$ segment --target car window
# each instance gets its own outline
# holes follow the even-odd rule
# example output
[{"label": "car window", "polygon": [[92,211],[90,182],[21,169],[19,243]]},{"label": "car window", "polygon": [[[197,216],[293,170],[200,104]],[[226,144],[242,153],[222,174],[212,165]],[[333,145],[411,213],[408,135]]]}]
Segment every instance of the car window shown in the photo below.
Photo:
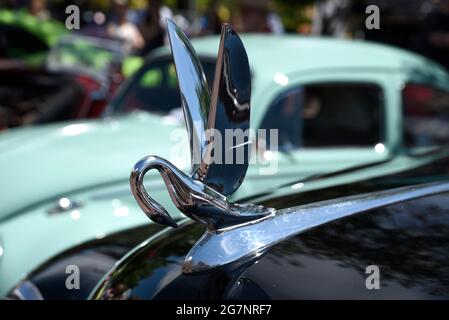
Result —
[{"label": "car window", "polygon": [[[124,91],[120,93],[113,103],[114,110],[117,112],[126,112],[134,110],[145,110],[154,113],[164,115],[168,114],[172,111],[181,107],[181,101],[177,83],[176,71],[172,59],[167,58],[152,62],[141,69],[137,73],[132,79]],[[210,60],[205,60],[201,62],[209,86],[212,86],[215,67],[215,63]]]},{"label": "car window", "polygon": [[449,144],[449,93],[445,91],[430,87],[416,84],[409,84],[403,89],[404,131],[404,142],[405,146],[410,148],[417,147],[434,147]]},{"label": "car window", "polygon": [[382,90],[379,86],[368,84],[336,83],[314,84],[295,87],[279,95],[270,106],[260,127],[264,129],[278,129],[278,144],[279,150],[288,150],[309,147],[354,147],[373,146],[382,141],[383,96]]}]

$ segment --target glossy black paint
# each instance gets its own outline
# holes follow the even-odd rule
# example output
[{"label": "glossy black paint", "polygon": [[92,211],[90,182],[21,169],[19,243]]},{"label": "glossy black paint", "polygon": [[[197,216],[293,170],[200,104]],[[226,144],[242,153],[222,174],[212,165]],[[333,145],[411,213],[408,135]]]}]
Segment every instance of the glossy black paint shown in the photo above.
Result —
[{"label": "glossy black paint", "polygon": [[[449,298],[449,194],[442,194],[379,209],[327,224],[286,241],[275,247],[256,264],[252,266],[243,273],[241,278],[257,284],[261,290],[273,299],[436,299]],[[367,267],[375,265],[380,269],[380,290],[368,290],[366,284],[367,278],[372,273],[366,273]],[[230,298],[249,298],[251,297],[237,293]],[[265,273],[270,269],[270,277]]]},{"label": "glossy black paint", "polygon": [[[163,226],[155,224],[145,225],[145,226],[113,234],[102,239],[90,241],[69,250],[61,254],[47,262],[38,268],[25,279],[35,285],[45,300],[75,300],[86,299],[97,284],[103,277],[115,264],[123,256],[139,243],[163,229]],[[66,286],[66,279],[70,274],[66,273],[66,268],[71,265],[78,266],[80,273],[80,286],[79,290],[68,290]],[[9,297],[15,299],[13,295]]]},{"label": "glossy black paint", "polygon": [[[182,275],[181,267],[187,252],[203,233],[204,229],[201,225],[190,222],[177,230],[170,230],[147,245],[129,254],[108,276],[91,297],[97,299],[348,299],[405,299],[449,299],[449,201],[449,194],[440,194],[378,209],[341,219],[308,231],[272,247],[260,260],[251,265],[229,267],[195,276]],[[304,194],[266,201],[266,205],[281,204],[285,207],[357,193],[427,182],[448,178],[449,158],[445,158],[416,169],[385,177],[308,193],[303,200]],[[368,276],[365,272],[368,265],[377,265],[380,270],[380,290],[368,290],[364,283]]]},{"label": "glossy black paint", "polygon": [[183,300],[208,299],[220,299],[229,287],[233,285],[244,266],[238,266],[233,269],[225,269],[201,275],[189,276],[183,274],[181,268],[184,261],[185,255],[197,240],[204,232],[204,226],[198,223],[190,222],[177,230],[167,229],[165,233],[157,238],[152,244],[136,250],[121,261],[120,268],[116,268],[108,274],[92,296],[95,299],[116,299],[120,300],[127,299],[133,300],[142,299],[179,299]]}]

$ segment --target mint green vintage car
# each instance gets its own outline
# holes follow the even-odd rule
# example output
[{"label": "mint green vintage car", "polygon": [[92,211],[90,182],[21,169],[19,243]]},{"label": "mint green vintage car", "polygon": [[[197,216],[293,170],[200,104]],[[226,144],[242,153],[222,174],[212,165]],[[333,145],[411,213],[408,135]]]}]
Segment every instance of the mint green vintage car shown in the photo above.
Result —
[{"label": "mint green vintage car", "polygon": [[[133,165],[144,155],[156,154],[169,160],[185,171],[190,163],[188,142],[180,109],[181,101],[177,86],[176,74],[169,48],[163,48],[150,55],[141,69],[124,84],[102,120],[48,125],[14,130],[0,134],[0,296],[5,297],[14,290],[14,296],[21,298],[85,298],[96,283],[134,243],[127,242],[126,234],[140,232],[142,241],[161,229],[148,221],[133,199],[129,186],[129,174]],[[302,189],[301,179],[328,174],[325,183],[340,184],[345,175],[332,180],[332,172],[368,167],[361,175],[346,175],[352,181],[417,167],[430,159],[432,149],[424,146],[447,135],[447,122],[435,120],[429,128],[427,116],[433,119],[448,106],[449,99],[449,76],[442,67],[426,59],[401,50],[364,42],[282,36],[247,35],[241,36],[249,56],[252,78],[252,104],[251,123],[254,129],[278,129],[278,140],[266,136],[264,141],[257,141],[257,154],[266,161],[250,165],[245,182],[231,198],[239,200],[293,183],[295,189]],[[192,41],[201,61],[208,83],[212,82],[219,38],[211,37]],[[178,212],[170,200],[160,176],[149,176],[145,187],[170,213]],[[81,268],[81,290],[67,290],[64,285],[71,264]],[[369,169],[370,164],[383,164],[382,171]],[[314,187],[323,187],[317,182]]]}]

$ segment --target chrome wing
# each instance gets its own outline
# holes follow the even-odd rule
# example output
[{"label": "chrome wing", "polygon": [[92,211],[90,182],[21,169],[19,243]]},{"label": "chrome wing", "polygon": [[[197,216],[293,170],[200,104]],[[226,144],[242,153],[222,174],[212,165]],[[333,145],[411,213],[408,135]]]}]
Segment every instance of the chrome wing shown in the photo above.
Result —
[{"label": "chrome wing", "polygon": [[[243,181],[246,174],[250,158],[251,144],[249,133],[251,85],[251,78],[248,58],[243,43],[239,37],[228,24],[223,25],[216,65],[214,82],[211,96],[201,64],[194,50],[187,37],[176,25],[173,21],[167,20],[168,33],[176,69],[184,114],[190,142],[191,158],[191,167],[190,176],[202,182],[206,185],[226,196],[235,192]],[[226,130],[239,133],[239,140],[235,143],[227,143],[223,140],[226,135]]]}]

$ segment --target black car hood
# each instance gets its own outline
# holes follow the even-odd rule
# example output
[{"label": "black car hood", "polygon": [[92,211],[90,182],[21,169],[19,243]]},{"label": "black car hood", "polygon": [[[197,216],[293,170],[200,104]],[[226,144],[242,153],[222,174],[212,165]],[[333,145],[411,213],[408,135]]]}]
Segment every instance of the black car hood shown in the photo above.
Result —
[{"label": "black car hood", "polygon": [[[187,221],[178,229],[168,229],[154,240],[140,246],[128,255],[104,278],[92,295],[93,299],[296,299],[304,298],[313,299],[330,298],[334,299],[393,298],[440,298],[449,294],[441,291],[440,284],[432,279],[448,276],[448,269],[442,267],[445,263],[437,251],[428,253],[441,265],[424,266],[421,277],[415,277],[411,271],[401,265],[399,260],[412,259],[415,252],[414,243],[429,243],[436,235],[443,245],[449,244],[449,238],[444,229],[432,225],[428,229],[432,231],[424,238],[412,228],[401,228],[398,236],[390,235],[391,230],[385,226],[385,219],[377,218],[402,210],[414,211],[419,217],[413,221],[419,221],[426,208],[411,203],[408,207],[401,203],[396,206],[372,210],[364,214],[359,214],[340,220],[333,221],[293,237],[270,248],[256,264],[254,260],[246,265],[231,265],[202,274],[188,275],[182,273],[182,265],[189,250],[204,232],[204,226],[192,221]],[[299,203],[387,189],[448,178],[449,158],[445,158],[417,168],[388,176],[289,196],[263,201],[266,206],[281,203],[285,206],[295,206]],[[377,292],[368,292],[365,286],[365,267],[376,263],[390,266],[383,284],[390,289]],[[432,210],[444,218],[448,208],[431,206]],[[319,281],[315,286],[311,281]]]}]

